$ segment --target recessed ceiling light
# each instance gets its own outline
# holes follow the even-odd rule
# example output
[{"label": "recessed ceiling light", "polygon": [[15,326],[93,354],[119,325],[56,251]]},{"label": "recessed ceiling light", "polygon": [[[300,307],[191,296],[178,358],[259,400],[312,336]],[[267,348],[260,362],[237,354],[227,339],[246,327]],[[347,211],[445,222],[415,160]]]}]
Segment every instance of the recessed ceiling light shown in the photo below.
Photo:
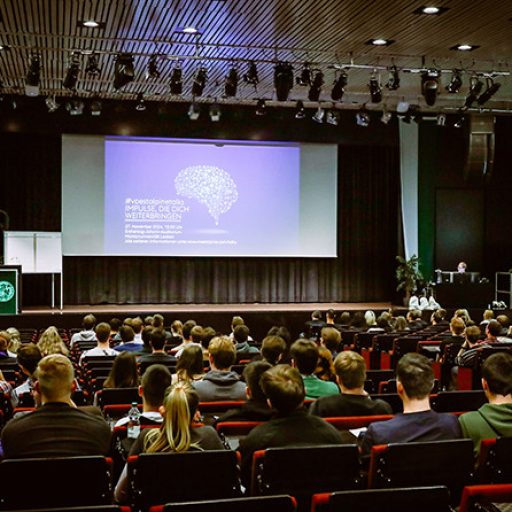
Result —
[{"label": "recessed ceiling light", "polygon": [[182,29],[183,34],[184,33],[189,34],[194,34],[198,33],[198,29],[192,26],[187,26]]},{"label": "recessed ceiling light", "polygon": [[412,12],[415,14],[422,15],[427,15],[434,16],[442,14],[448,10],[448,8],[446,7],[439,7],[431,5],[425,5],[427,6],[422,6]]},{"label": "recessed ceiling light", "polygon": [[394,43],[394,40],[379,38],[375,38],[377,39],[371,39],[365,43],[369,45],[380,46],[388,46],[393,43]]},{"label": "recessed ceiling light", "polygon": [[92,19],[87,19],[89,20],[83,20],[78,22],[78,25],[87,28],[104,28],[105,24]]},{"label": "recessed ceiling light", "polygon": [[462,44],[457,44],[450,48],[451,50],[464,51],[472,51],[480,47],[477,45],[472,45],[465,43],[460,43]]},{"label": "recessed ceiling light", "polygon": [[434,14],[438,14],[439,12],[439,8],[434,6],[427,6],[422,9],[422,13],[431,15]]}]

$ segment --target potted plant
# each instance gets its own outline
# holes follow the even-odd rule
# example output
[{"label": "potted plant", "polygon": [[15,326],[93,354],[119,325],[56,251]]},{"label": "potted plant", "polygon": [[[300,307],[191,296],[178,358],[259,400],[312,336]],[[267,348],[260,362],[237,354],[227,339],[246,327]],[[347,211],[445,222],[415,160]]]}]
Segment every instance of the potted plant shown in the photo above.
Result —
[{"label": "potted plant", "polygon": [[408,305],[412,293],[417,287],[419,282],[423,280],[423,276],[419,268],[420,261],[418,256],[412,255],[408,260],[400,256],[395,257],[398,263],[396,271],[396,276],[398,284],[397,287],[397,291],[404,290],[405,294],[404,301],[404,305]]}]

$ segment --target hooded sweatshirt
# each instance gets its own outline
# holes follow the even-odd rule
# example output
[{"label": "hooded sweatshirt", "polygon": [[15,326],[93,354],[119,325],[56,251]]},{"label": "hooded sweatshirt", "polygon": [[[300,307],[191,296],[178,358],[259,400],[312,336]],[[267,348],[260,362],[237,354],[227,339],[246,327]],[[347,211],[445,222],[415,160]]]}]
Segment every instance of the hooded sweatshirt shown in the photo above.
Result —
[{"label": "hooded sweatshirt", "polygon": [[472,439],[474,444],[475,451],[475,455],[478,455],[480,448],[480,444],[483,439],[490,439],[500,437],[507,437],[512,436],[512,404],[504,404],[498,405],[489,403],[483,405],[479,410],[466,413],[460,416],[459,420],[464,437]]},{"label": "hooded sweatshirt", "polygon": [[212,370],[205,374],[202,381],[195,382],[194,386],[199,396],[200,402],[217,401],[242,401],[246,399],[246,393],[245,395],[246,385],[240,379],[239,375],[233,371],[226,371]]}]

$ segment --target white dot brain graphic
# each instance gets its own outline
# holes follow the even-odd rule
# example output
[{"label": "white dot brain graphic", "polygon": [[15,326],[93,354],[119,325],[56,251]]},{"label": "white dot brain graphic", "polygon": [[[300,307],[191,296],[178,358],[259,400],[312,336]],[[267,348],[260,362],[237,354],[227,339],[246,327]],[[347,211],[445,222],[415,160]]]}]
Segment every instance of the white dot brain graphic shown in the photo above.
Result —
[{"label": "white dot brain graphic", "polygon": [[217,226],[218,224],[220,215],[229,211],[234,203],[238,200],[238,193],[236,184],[233,180],[229,173],[219,167],[207,165],[197,165],[187,167],[181,170],[175,179],[175,186],[177,194],[185,197],[194,199],[207,207],[209,213],[213,218]]}]

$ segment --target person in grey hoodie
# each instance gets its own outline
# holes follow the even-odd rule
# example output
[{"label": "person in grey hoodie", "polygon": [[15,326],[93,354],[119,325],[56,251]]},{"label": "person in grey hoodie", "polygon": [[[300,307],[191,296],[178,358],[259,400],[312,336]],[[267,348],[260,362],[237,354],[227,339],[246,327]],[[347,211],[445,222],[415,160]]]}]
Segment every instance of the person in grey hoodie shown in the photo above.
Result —
[{"label": "person in grey hoodie", "polygon": [[71,338],[70,344],[70,348],[73,349],[75,343],[82,341],[96,341],[96,334],[94,329],[96,324],[96,319],[94,315],[90,314],[84,316],[82,323],[83,330],[79,332],[74,334]]},{"label": "person in grey hoodie", "polygon": [[194,386],[199,396],[200,402],[223,401],[242,401],[246,399],[246,386],[240,379],[239,374],[230,370],[236,359],[236,351],[234,343],[226,336],[216,336],[210,342],[208,347],[210,367],[210,371],[205,374],[202,381],[195,382]]},{"label": "person in grey hoodie", "polygon": [[251,357],[259,354],[260,352],[257,347],[250,345],[248,341],[249,339],[249,328],[245,325],[239,325],[234,328],[233,334],[234,340],[236,344],[236,353],[239,354],[248,355]]},{"label": "person in grey hoodie", "polygon": [[482,386],[489,402],[476,411],[467,412],[459,417],[459,422],[464,436],[473,440],[476,456],[479,452],[481,441],[487,439],[512,436],[512,355],[507,352],[501,352],[490,355],[485,361],[482,367]]}]

